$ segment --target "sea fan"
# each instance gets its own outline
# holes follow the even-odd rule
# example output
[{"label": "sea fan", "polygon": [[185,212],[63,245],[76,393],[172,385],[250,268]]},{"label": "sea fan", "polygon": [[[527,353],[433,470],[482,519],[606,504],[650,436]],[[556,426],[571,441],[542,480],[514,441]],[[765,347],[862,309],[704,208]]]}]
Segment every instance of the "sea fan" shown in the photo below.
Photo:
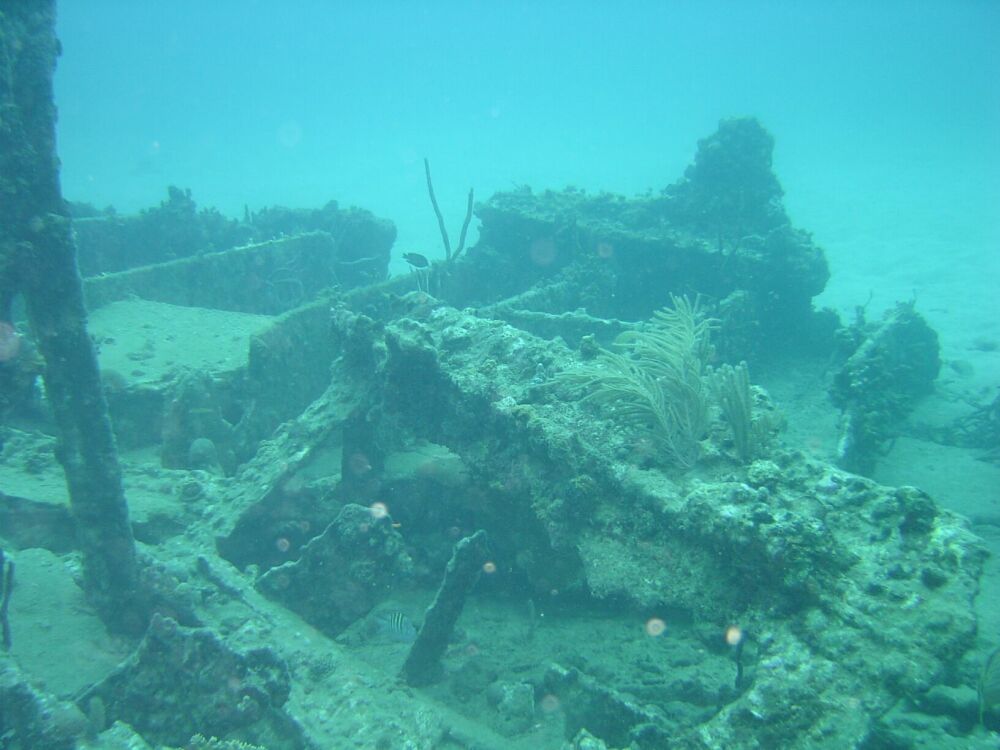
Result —
[{"label": "sea fan", "polygon": [[697,299],[693,304],[685,297],[672,297],[673,308],[656,312],[651,326],[645,330],[625,332],[614,344],[622,353],[602,351],[592,363],[561,374],[558,379],[583,395],[581,400],[609,407],[615,415],[659,448],[670,462],[686,467],[693,465],[700,452],[700,442],[708,428],[708,395],[703,373],[711,352],[710,335],[717,322],[702,316]]}]

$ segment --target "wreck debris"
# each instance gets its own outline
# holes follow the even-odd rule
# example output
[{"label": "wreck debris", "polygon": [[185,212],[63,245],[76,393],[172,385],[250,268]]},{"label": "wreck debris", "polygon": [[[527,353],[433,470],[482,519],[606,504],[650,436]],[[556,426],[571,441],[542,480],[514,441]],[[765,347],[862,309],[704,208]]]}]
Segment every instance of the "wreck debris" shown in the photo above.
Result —
[{"label": "wreck debris", "polygon": [[58,457],[65,471],[83,559],[84,583],[88,595],[111,629],[141,634],[149,617],[149,599],[140,585],[138,564],[122,483],[122,475],[94,348],[87,330],[87,319],[69,215],[60,192],[52,82],[59,45],[54,32],[55,0],[8,6],[0,16],[0,38],[10,37],[9,48],[23,51],[17,57],[5,56],[0,77],[0,99],[5,137],[0,140],[0,193],[14,197],[0,202],[0,309],[0,317],[8,318],[13,295],[22,293],[29,325],[45,363],[45,388],[59,431]]},{"label": "wreck debris", "polygon": [[410,650],[403,668],[403,675],[409,685],[421,685],[433,682],[441,673],[440,659],[444,654],[456,622],[463,608],[467,595],[488,561],[488,549],[486,531],[480,530],[474,534],[459,541],[445,570],[444,578],[432,604],[427,610],[424,621]]},{"label": "wreck debris", "polygon": [[255,734],[267,736],[269,722],[288,721],[276,715],[290,694],[290,675],[286,663],[270,649],[262,648],[241,652],[234,650],[209,629],[183,627],[173,620],[156,614],[136,652],[110,675],[78,698],[77,705],[88,706],[95,698],[104,703],[105,722],[125,721],[147,737],[163,744],[182,746],[198,732],[219,736],[260,723],[260,727]]},{"label": "wreck debris", "polygon": [[4,651],[9,651],[12,645],[12,637],[9,620],[9,607],[14,585],[14,573],[15,565],[13,561],[6,559],[3,549],[0,547],[0,643]]},{"label": "wreck debris", "polygon": [[412,565],[389,515],[353,503],[343,507],[337,517],[322,534],[314,538],[303,548],[299,559],[271,568],[257,582],[258,589],[269,598],[280,602],[331,637],[335,637],[352,623],[364,616],[389,593],[392,585],[401,582],[410,571]]},{"label": "wreck debris", "polygon": [[85,734],[87,721],[82,712],[72,703],[62,701],[34,686],[28,676],[22,673],[13,659],[0,660],[0,746],[15,748],[44,748],[48,750],[73,750],[78,747],[78,740]]},{"label": "wreck debris", "polygon": [[898,435],[900,424],[912,410],[918,399],[932,392],[941,365],[937,334],[915,310],[913,301],[899,304],[887,313],[877,325],[866,326],[861,310],[857,322],[842,335],[842,339],[857,341],[847,360],[836,374],[830,392],[833,403],[843,411],[838,457],[839,465],[846,470],[870,476],[890,441]]}]

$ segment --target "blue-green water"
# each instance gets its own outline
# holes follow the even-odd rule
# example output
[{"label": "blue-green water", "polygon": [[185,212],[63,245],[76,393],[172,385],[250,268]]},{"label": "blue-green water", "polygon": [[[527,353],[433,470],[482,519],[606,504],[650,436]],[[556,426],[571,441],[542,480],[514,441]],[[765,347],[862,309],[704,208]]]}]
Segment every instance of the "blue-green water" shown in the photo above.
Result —
[{"label": "blue-green water", "polygon": [[[400,249],[439,253],[436,226],[426,204],[420,159],[430,157],[441,202],[459,215],[470,184],[483,197],[521,183],[540,189],[571,185],[631,194],[669,185],[690,161],[697,140],[712,131],[721,117],[748,114],[758,117],[777,139],[775,162],[793,221],[817,234],[839,272],[886,271],[877,258],[912,265],[948,261],[948,272],[998,273],[1000,182],[1000,64],[997,53],[1000,6],[993,2],[578,2],[290,2],[75,2],[61,4],[59,30],[65,51],[56,77],[64,192],[68,197],[133,210],[158,203],[167,183],[191,187],[197,200],[233,215],[268,204],[319,205],[330,198],[366,207],[397,222]],[[928,279],[893,269],[889,280],[902,288],[931,286]],[[831,292],[835,297],[843,278],[836,273]]]}]

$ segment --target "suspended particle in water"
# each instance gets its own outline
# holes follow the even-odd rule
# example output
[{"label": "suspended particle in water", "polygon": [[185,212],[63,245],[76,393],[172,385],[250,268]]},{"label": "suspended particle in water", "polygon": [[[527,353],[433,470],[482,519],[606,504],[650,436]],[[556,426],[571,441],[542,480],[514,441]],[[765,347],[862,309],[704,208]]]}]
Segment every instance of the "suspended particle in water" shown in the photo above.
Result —
[{"label": "suspended particle in water", "polygon": [[614,247],[610,242],[602,241],[597,243],[596,251],[599,258],[606,259],[610,259],[614,254]]},{"label": "suspended particle in water", "polygon": [[557,249],[555,243],[550,239],[536,239],[530,244],[529,254],[532,261],[536,266],[545,267],[550,265],[557,259]]},{"label": "suspended particle in water", "polygon": [[664,634],[666,630],[666,625],[665,621],[657,617],[653,617],[646,621],[644,628],[647,635],[653,637],[658,637]]},{"label": "suspended particle in water", "polygon": [[541,698],[539,702],[539,706],[543,713],[550,714],[556,712],[560,707],[560,702],[558,697],[552,693],[548,693]]},{"label": "suspended particle in water", "polygon": [[17,357],[21,347],[21,338],[12,325],[4,321],[0,321],[0,362],[6,362],[12,360]]},{"label": "suspended particle in water", "polygon": [[492,574],[496,573],[497,569],[496,564],[492,561],[488,561],[484,563],[482,568],[484,573],[488,574]]},{"label": "suspended particle in water", "polygon": [[728,645],[735,647],[740,644],[743,639],[743,630],[737,625],[733,624],[728,627],[725,632],[725,639]]},{"label": "suspended particle in water", "polygon": [[388,508],[386,504],[382,502],[373,502],[369,509],[373,518],[380,519],[387,517],[389,514]]},{"label": "suspended particle in water", "polygon": [[282,553],[286,553],[290,550],[291,544],[289,539],[285,537],[278,537],[275,541],[275,546],[278,551]]},{"label": "suspended particle in water", "polygon": [[283,481],[282,488],[283,493],[287,496],[293,497],[301,495],[304,491],[305,487],[305,479],[299,474],[295,474]]},{"label": "suspended particle in water", "polygon": [[276,133],[276,140],[281,147],[288,149],[295,148],[301,142],[303,133],[302,129],[298,122],[294,120],[287,120],[280,125]]}]

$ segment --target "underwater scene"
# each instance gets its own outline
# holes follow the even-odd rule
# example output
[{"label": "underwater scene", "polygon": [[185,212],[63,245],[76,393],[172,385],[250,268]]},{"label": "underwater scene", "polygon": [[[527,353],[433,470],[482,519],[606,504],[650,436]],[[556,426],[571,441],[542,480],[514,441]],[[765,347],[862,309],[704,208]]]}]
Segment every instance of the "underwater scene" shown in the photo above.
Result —
[{"label": "underwater scene", "polygon": [[0,750],[848,750],[1000,749],[1000,4],[991,0],[515,2],[0,0]]}]

